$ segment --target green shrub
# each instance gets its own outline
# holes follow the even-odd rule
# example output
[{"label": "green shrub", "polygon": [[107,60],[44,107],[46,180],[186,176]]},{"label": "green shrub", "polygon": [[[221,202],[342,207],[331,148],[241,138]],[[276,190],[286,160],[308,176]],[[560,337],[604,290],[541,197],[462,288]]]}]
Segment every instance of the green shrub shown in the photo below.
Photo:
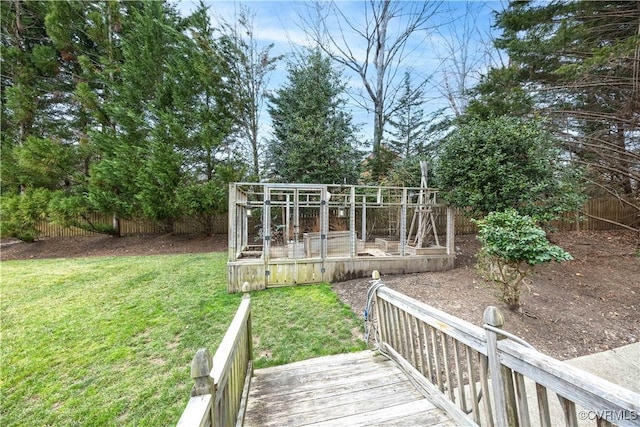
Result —
[{"label": "green shrub", "polygon": [[0,204],[0,233],[2,237],[14,237],[26,242],[32,242],[39,236],[40,232],[36,227],[37,221],[46,218],[47,207],[51,194],[50,190],[41,189],[30,189],[21,194],[17,194],[3,195]]},{"label": "green shrub", "polygon": [[520,307],[520,296],[523,286],[527,286],[526,277],[532,274],[535,265],[547,262],[568,260],[572,259],[571,255],[558,246],[553,245],[547,240],[545,231],[539,227],[531,217],[519,214],[514,208],[501,212],[493,212],[489,214],[482,220],[474,221],[479,228],[478,239],[482,242],[482,247],[478,255],[478,262],[477,267],[480,275],[498,285],[501,292],[501,298],[512,310]]},{"label": "green shrub", "polygon": [[449,136],[445,142],[437,165],[436,176],[439,187],[447,192],[442,195],[452,205],[464,209],[473,218],[480,219],[490,212],[513,208],[526,215],[533,215],[546,222],[560,217],[563,212],[575,211],[583,204],[584,198],[580,193],[581,171],[556,160],[560,157],[559,144],[547,130],[543,121],[508,117],[499,117],[485,121],[472,121],[461,126]]}]

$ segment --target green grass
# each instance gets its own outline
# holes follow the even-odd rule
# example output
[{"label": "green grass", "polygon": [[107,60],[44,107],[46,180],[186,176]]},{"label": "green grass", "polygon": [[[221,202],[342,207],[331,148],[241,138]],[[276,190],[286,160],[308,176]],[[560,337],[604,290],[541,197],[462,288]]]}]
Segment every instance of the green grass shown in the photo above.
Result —
[{"label": "green grass", "polygon": [[[0,370],[1,411],[0,425],[174,425],[188,400],[191,387],[190,362],[196,350],[203,346],[215,351],[238,306],[241,296],[226,294],[226,253],[217,254],[51,260],[7,261],[0,264],[2,282],[0,308],[1,321]],[[251,294],[256,367],[275,365],[322,355],[364,349],[366,344],[352,336],[362,328],[348,307],[341,303],[329,285],[274,289]]]}]

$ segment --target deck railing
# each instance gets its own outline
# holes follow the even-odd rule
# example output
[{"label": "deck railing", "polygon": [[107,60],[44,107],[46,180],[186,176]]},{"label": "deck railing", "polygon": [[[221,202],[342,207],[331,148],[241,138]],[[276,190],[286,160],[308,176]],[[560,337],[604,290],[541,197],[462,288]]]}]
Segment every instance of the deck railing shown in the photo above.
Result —
[{"label": "deck railing", "polygon": [[[563,425],[574,426],[579,422],[592,420],[598,425],[640,426],[640,394],[633,392],[538,352],[526,343],[501,329],[503,325],[502,316],[495,307],[488,307],[484,314],[485,328],[480,328],[386,287],[380,281],[372,288],[371,299],[375,304],[375,334],[379,349],[397,362],[416,384],[419,389],[450,414],[458,424],[497,426]],[[557,402],[550,398],[554,393],[557,397]]]},{"label": "deck railing", "polygon": [[198,350],[191,363],[191,375],[195,382],[190,399],[178,423],[178,427],[197,426],[210,426],[215,427],[241,425],[253,368],[252,363],[253,359],[250,298],[247,293],[243,299],[232,322],[214,356],[206,349]]}]

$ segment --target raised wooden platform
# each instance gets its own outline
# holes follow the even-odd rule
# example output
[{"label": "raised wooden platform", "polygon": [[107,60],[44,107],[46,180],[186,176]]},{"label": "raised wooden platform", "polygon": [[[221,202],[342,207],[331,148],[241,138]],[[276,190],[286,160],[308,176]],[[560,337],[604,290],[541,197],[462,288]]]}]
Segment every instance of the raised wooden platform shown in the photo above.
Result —
[{"label": "raised wooden platform", "polygon": [[392,426],[454,426],[455,424],[448,415],[422,396],[405,375],[393,362],[371,351],[364,351],[312,359],[276,367],[255,370],[251,383],[244,426],[300,426],[304,425],[325,426],[373,426],[377,425]]}]

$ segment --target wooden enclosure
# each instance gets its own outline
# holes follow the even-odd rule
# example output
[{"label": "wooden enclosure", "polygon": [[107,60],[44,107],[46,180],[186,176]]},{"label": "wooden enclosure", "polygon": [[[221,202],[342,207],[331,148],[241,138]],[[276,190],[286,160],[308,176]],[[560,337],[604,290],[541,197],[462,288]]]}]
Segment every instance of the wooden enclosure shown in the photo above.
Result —
[{"label": "wooden enclosure", "polygon": [[425,188],[306,184],[232,183],[229,190],[229,241],[228,292],[239,292],[244,283],[248,283],[252,291],[266,287],[345,280],[367,276],[371,270],[379,270],[386,274],[410,273],[451,269],[454,265],[454,210],[438,199],[438,190]]}]

